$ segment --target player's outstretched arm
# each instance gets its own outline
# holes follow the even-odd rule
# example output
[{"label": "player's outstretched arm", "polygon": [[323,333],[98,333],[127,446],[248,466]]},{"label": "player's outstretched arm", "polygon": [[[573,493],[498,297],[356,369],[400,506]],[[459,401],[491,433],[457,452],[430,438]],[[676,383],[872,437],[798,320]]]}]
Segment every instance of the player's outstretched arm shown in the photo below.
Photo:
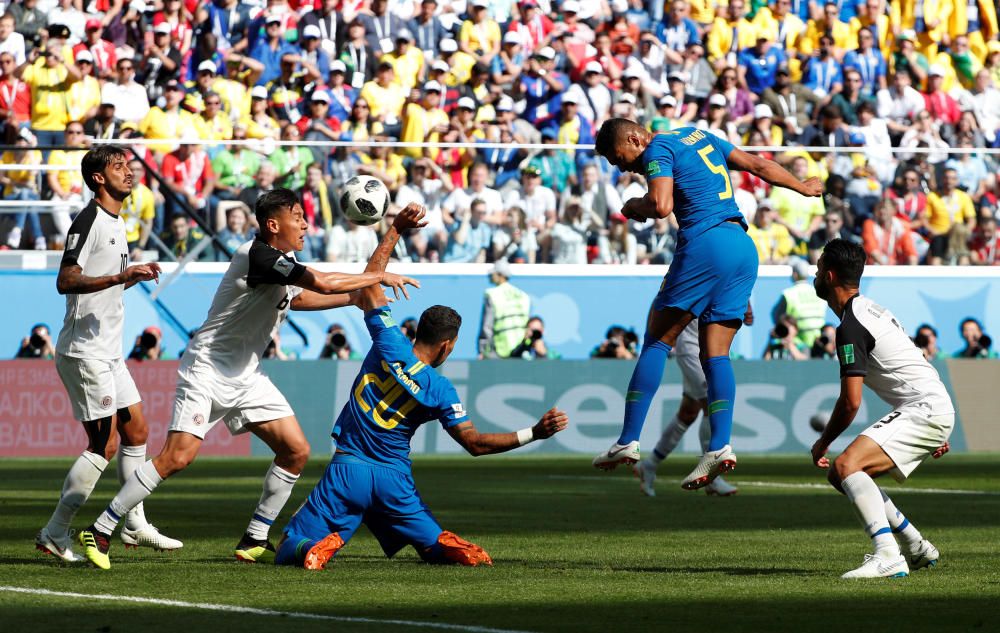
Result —
[{"label": "player's outstretched arm", "polygon": [[813,177],[801,182],[783,167],[774,161],[734,148],[730,153],[727,159],[727,164],[731,167],[752,173],[773,185],[791,189],[805,196],[816,197],[823,193],[823,183],[819,178]]},{"label": "player's outstretched arm", "polygon": [[546,439],[563,430],[568,424],[568,416],[563,412],[553,407],[545,413],[535,425],[513,433],[480,433],[471,421],[462,423],[448,429],[449,435],[471,455],[476,456],[506,452],[514,449],[536,440]]},{"label": "player's outstretched arm", "polygon": [[862,403],[862,392],[864,376],[849,376],[841,378],[841,392],[830,418],[821,436],[812,447],[812,458],[815,465],[822,468],[828,468],[830,464],[829,460],[825,455],[829,447],[852,423]]},{"label": "player's outstretched arm", "polygon": [[101,291],[117,285],[125,285],[126,290],[140,281],[158,281],[161,270],[157,262],[130,266],[119,274],[96,277],[87,276],[82,273],[82,267],[78,265],[66,265],[61,268],[57,277],[57,290],[59,294],[88,294]]},{"label": "player's outstretched arm", "polygon": [[[391,287],[397,299],[401,291],[404,297],[409,298],[406,286],[420,287],[419,282],[412,278],[385,271],[386,266],[402,232],[415,228],[420,228],[427,225],[423,220],[425,212],[422,206],[411,204],[400,212],[369,260],[364,273],[359,274],[335,273],[322,273],[308,268],[296,284],[306,290],[292,301],[291,307],[296,310],[315,310],[339,307],[355,303],[348,294],[365,288],[382,286]],[[328,295],[344,295],[335,298]]]}]

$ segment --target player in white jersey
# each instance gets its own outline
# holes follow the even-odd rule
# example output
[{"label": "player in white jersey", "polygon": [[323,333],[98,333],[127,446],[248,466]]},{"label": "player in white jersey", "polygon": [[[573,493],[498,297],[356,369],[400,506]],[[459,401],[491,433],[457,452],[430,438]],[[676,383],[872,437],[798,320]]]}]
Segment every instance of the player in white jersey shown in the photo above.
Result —
[{"label": "player in white jersey", "polygon": [[[160,268],[155,263],[129,266],[126,234],[120,210],[133,185],[133,176],[127,165],[127,152],[119,146],[105,145],[87,152],[80,163],[84,180],[96,197],[79,213],[69,230],[57,280],[57,292],[66,296],[66,314],[56,347],[56,369],[69,395],[74,417],[82,423],[88,438],[87,448],[76,460],[65,479],[60,499],[50,520],[36,536],[36,548],[72,563],[84,559],[71,551],[69,526],[78,509],[84,504],[112,457],[118,452],[118,477],[122,483],[145,461],[145,446],[148,430],[142,411],[140,395],[124,362],[122,332],[124,314],[123,291],[140,281],[157,280]],[[142,507],[137,505],[128,515],[120,538],[129,546],[150,546],[159,549],[177,549],[183,544],[160,533],[146,521]]]},{"label": "player in white jersey", "polygon": [[98,568],[109,569],[109,538],[122,516],[152,492],[161,481],[184,469],[194,460],[208,431],[221,420],[232,434],[253,433],[276,453],[265,476],[263,493],[245,533],[235,550],[236,558],[248,562],[273,559],[274,548],[268,539],[269,529],[286,502],[309,456],[309,446],[288,402],[260,369],[260,360],[274,332],[286,318],[288,310],[320,310],[351,305],[356,295],[348,294],[379,283],[407,296],[405,285],[420,287],[416,280],[384,271],[401,231],[422,227],[423,209],[413,204],[402,212],[382,240],[363,274],[325,273],[303,266],[292,255],[303,248],[307,225],[296,193],[280,187],[265,194],[257,200],[255,211],[261,234],[238,248],[218,288],[205,322],[194,336],[181,358],[173,416],[165,444],[159,455],[139,468],[96,521],[78,535],[88,559]]},{"label": "player in white jersey", "polygon": [[[633,465],[633,471],[640,483],[640,490],[649,497],[655,496],[654,484],[658,466],[676,448],[684,434],[698,418],[700,414],[705,413],[699,428],[699,438],[703,454],[707,449],[712,434],[708,417],[707,382],[701,362],[697,319],[691,321],[678,337],[673,351],[682,376],[682,398],[677,411],[665,428],[653,451],[642,460]],[[729,484],[722,476],[718,476],[705,487],[707,495],[730,496],[738,493],[738,487]],[[749,304],[743,322],[748,326],[753,324],[753,314]]]},{"label": "player in white jersey", "polygon": [[[861,246],[838,238],[827,244],[819,260],[815,288],[817,293],[842,320],[835,337],[840,365],[841,392],[826,428],[812,448],[812,459],[817,466],[828,469],[828,481],[851,501],[874,544],[874,554],[868,554],[860,567],[844,574],[842,578],[902,577],[914,569],[935,565],[940,553],[902,514],[873,479],[887,473],[901,483],[929,456],[939,457],[949,450],[947,441],[954,427],[955,411],[949,395],[936,370],[926,360],[892,313],[859,293],[859,284],[867,256]],[[862,387],[864,383],[894,410],[867,428],[832,462],[825,456],[830,445],[850,426],[862,402]]]}]

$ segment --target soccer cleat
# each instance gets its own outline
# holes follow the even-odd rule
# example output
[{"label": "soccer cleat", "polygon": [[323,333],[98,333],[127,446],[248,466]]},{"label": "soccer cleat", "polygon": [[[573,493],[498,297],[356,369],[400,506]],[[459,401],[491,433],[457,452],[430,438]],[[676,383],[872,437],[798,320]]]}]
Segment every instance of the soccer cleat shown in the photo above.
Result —
[{"label": "soccer cleat", "polygon": [[700,459],[694,470],[682,481],[681,487],[686,490],[696,490],[707,486],[721,474],[730,472],[736,468],[737,459],[729,444],[715,451],[706,452]]},{"label": "soccer cleat", "polygon": [[644,460],[632,465],[633,472],[639,480],[641,492],[650,497],[655,497],[656,493],[653,485],[656,478],[656,468],[657,467]]},{"label": "soccer cleat", "polygon": [[717,476],[715,480],[709,483],[705,488],[706,493],[710,496],[712,495],[725,497],[734,495],[738,493],[738,488],[724,480],[723,476]]},{"label": "soccer cleat", "polygon": [[77,541],[84,549],[84,554],[89,561],[95,566],[104,570],[110,569],[110,560],[108,553],[110,546],[110,535],[104,534],[97,530],[93,525],[80,532],[77,536]]},{"label": "soccer cleat", "polygon": [[907,558],[910,570],[914,570],[936,566],[940,555],[939,551],[927,539],[921,540],[916,550],[908,554]]},{"label": "soccer cleat", "polygon": [[36,536],[35,543],[36,549],[40,551],[54,556],[65,562],[74,563],[82,562],[87,559],[75,553],[70,547],[72,538],[68,535],[61,539],[59,539],[50,534],[47,527],[43,527]]},{"label": "soccer cleat", "polygon": [[303,564],[304,568],[308,570],[323,570],[331,558],[344,546],[344,542],[338,533],[332,533],[315,544],[306,554]]},{"label": "soccer cleat", "polygon": [[600,454],[594,458],[592,463],[594,467],[603,470],[612,470],[620,464],[634,464],[640,460],[639,441],[632,441],[626,445],[614,444],[606,451]]},{"label": "soccer cleat", "polygon": [[156,527],[148,523],[138,530],[131,530],[125,527],[121,530],[120,537],[125,547],[130,548],[148,547],[158,551],[169,551],[182,548],[184,543],[179,540],[163,535]]},{"label": "soccer cleat", "polygon": [[477,566],[481,564],[491,566],[493,562],[489,554],[481,547],[464,539],[449,531],[443,531],[438,538],[437,544],[441,549],[441,555],[445,561],[467,566]]},{"label": "soccer cleat", "polygon": [[245,533],[240,542],[236,547],[234,554],[237,559],[243,562],[251,563],[262,562],[273,562],[276,554],[275,547],[266,539],[262,540],[256,539]]},{"label": "soccer cleat", "polygon": [[862,565],[858,568],[843,574],[841,578],[846,579],[869,578],[895,578],[908,576],[909,570],[906,560],[901,554],[891,558],[884,558],[877,554],[866,554]]}]

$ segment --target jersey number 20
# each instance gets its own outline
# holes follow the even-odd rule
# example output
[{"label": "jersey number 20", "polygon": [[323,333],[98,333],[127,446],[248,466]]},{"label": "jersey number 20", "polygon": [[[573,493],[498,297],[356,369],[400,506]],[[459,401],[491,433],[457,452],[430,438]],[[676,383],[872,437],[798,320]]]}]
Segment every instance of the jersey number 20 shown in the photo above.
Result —
[{"label": "jersey number 20", "polygon": [[[392,375],[391,369],[386,362],[382,361],[381,365],[385,374],[381,376],[376,372],[371,372],[362,376],[354,392],[354,396],[358,405],[364,413],[370,414],[375,423],[386,429],[394,429],[417,404],[417,400],[409,396],[405,389]],[[364,389],[370,385],[373,394],[379,397],[379,401],[373,407],[364,400]],[[402,396],[404,400],[391,416],[386,417],[390,407]]]},{"label": "jersey number 20", "polygon": [[719,165],[715,164],[709,159],[709,155],[715,148],[710,144],[699,149],[698,154],[711,172],[718,174],[722,177],[726,189],[718,194],[719,200],[725,200],[733,197],[732,188],[728,172],[725,164]]}]

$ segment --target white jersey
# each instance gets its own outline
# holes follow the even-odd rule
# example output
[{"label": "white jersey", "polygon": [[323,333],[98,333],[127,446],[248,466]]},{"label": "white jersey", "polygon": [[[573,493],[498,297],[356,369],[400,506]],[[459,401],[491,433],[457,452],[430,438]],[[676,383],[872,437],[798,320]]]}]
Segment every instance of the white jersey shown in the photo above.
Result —
[{"label": "white jersey", "polygon": [[930,365],[891,312],[864,296],[856,295],[849,300],[845,307],[841,325],[837,329],[836,337],[837,353],[841,368],[841,376],[863,376],[865,384],[895,409],[917,404],[927,404],[935,415],[954,413],[954,408],[949,395],[936,370]]},{"label": "white jersey", "polygon": [[237,382],[244,381],[257,372],[261,357],[271,339],[272,334],[286,317],[292,299],[300,293],[301,289],[288,286],[300,278],[307,269],[290,254],[286,254],[259,240],[255,239],[242,245],[237,249],[217,290],[205,321],[191,340],[182,357],[181,372],[192,368],[200,370],[206,369],[229,380]]},{"label": "white jersey", "polygon": [[[61,355],[83,359],[112,360],[122,357],[124,309],[123,300],[124,285],[118,284],[104,290],[86,294],[67,294],[64,323],[57,340],[56,351]],[[110,213],[92,200],[79,214],[72,223],[67,236],[61,267],[81,266],[83,276],[98,277],[120,274],[127,268],[129,255],[124,222],[120,216]]]},{"label": "white jersey", "polygon": [[697,357],[700,355],[699,338],[699,328],[697,319],[693,319],[678,336],[674,350],[676,356],[693,356]]}]

